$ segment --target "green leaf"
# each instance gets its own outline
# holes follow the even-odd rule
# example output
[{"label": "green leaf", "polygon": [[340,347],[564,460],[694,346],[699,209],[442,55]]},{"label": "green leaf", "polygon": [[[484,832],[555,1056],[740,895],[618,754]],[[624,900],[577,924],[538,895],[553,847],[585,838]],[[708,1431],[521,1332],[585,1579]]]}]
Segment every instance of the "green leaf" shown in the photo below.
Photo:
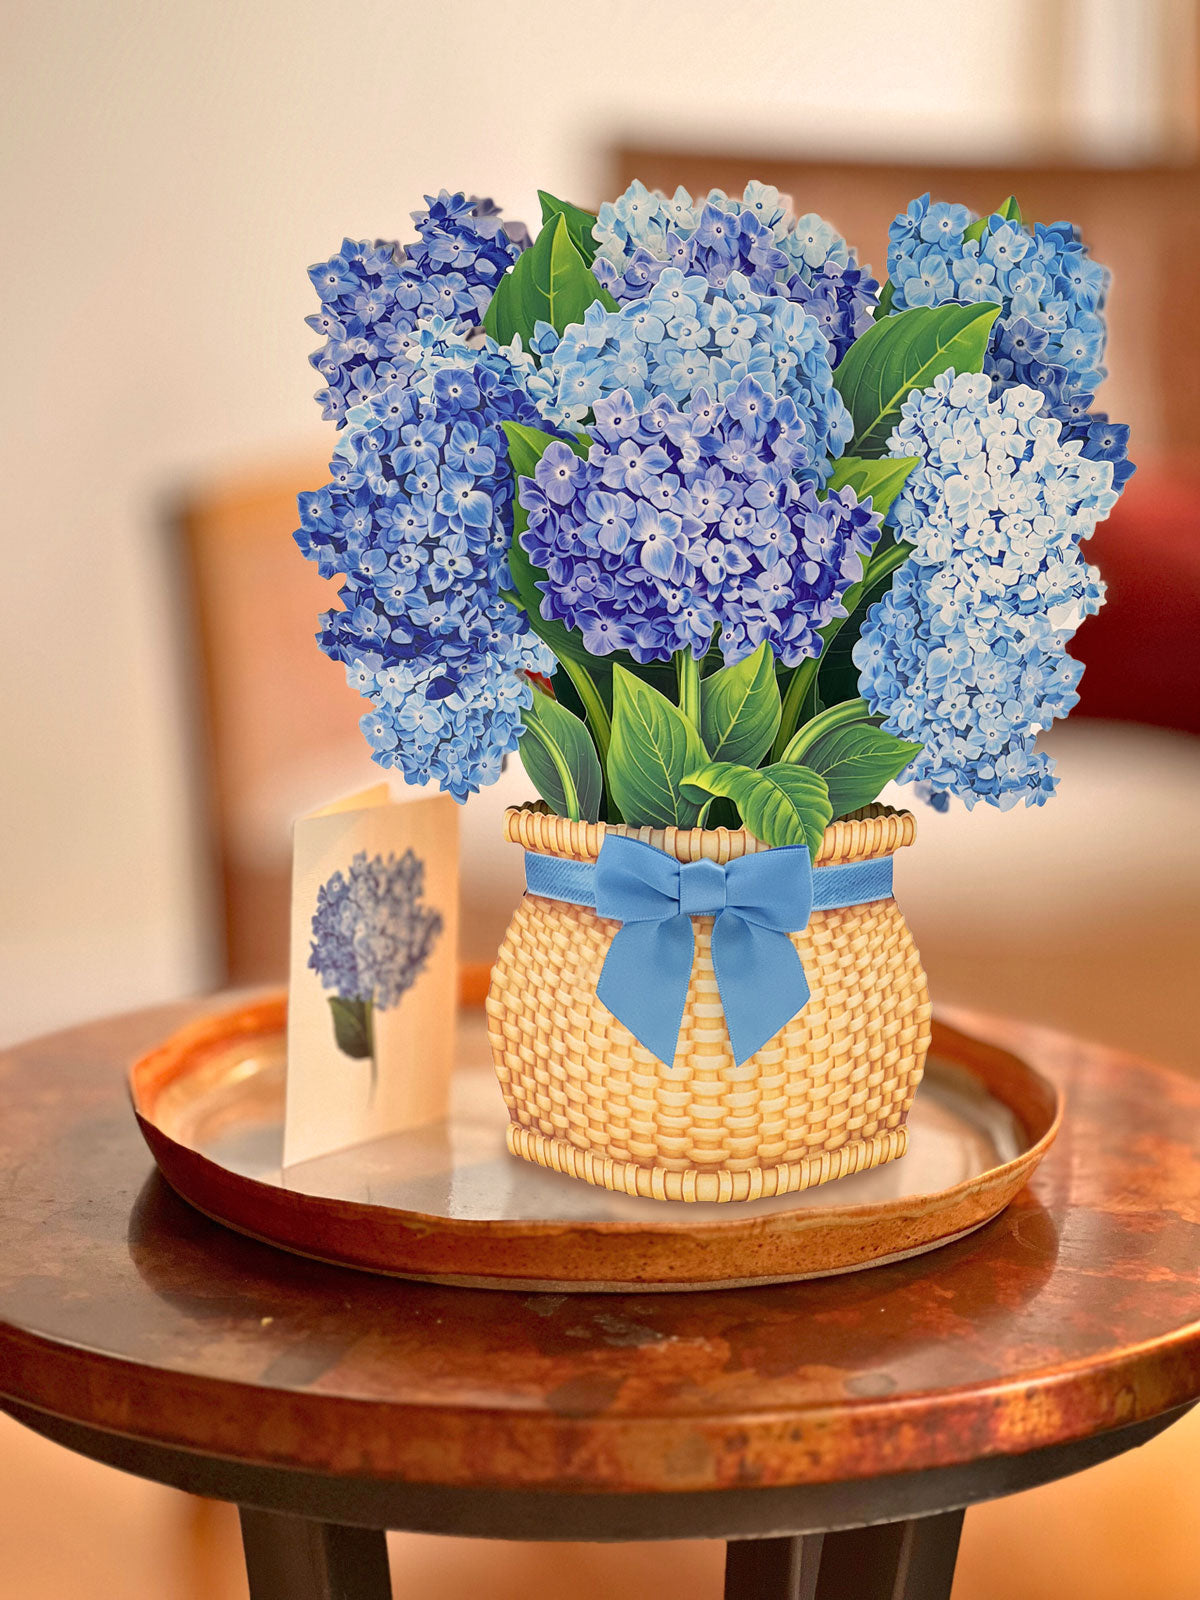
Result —
[{"label": "green leaf", "polygon": [[599,817],[603,785],[601,768],[591,736],[583,722],[555,699],[536,690],[532,705],[524,713],[524,727],[518,748],[525,771],[541,796],[556,814],[577,821],[596,822]]},{"label": "green leaf", "polygon": [[692,723],[666,697],[619,665],[613,666],[613,708],[611,744],[608,755],[608,777],[611,793],[626,822],[634,826],[694,826],[704,803],[685,796],[681,787],[684,774],[704,766],[706,755],[700,736]]},{"label": "green leaf", "polygon": [[888,437],[899,418],[901,405],[912,390],[928,387],[938,375],[951,368],[958,373],[981,371],[992,325],[1000,310],[997,304],[981,303],[912,308],[873,324],[851,347],[834,374],[835,384],[852,416],[855,429],[853,447],[858,456],[879,457],[885,453]]},{"label": "green leaf", "polygon": [[521,254],[510,271],[501,279],[484,316],[484,328],[500,345],[508,345],[519,335],[528,349],[537,322],[548,322],[561,334],[569,324],[581,322],[588,307],[597,300],[609,311],[617,310],[616,303],[597,281],[570,236],[566,218],[559,212],[551,223],[542,229],[532,247]]},{"label": "green leaf", "polygon": [[884,282],[881,288],[878,305],[874,313],[874,320],[879,321],[891,314],[895,291],[893,282],[889,279]]},{"label": "green leaf", "polygon": [[770,747],[780,722],[781,704],[772,651],[765,641],[753,654],[731,666],[724,666],[701,680],[701,734],[711,760],[756,766]]},{"label": "green leaf", "polygon": [[[519,500],[519,477],[532,477],[542,454],[554,440],[554,436],[515,422],[504,423],[514,477],[513,533],[509,551],[509,568],[513,589],[503,597],[524,612],[531,631],[546,644],[563,667],[571,684],[571,698],[577,699],[586,716],[604,771],[610,738],[611,664],[587,654],[581,634],[560,622],[544,618],[541,611],[543,593],[537,586],[546,574],[532,562],[519,541],[529,522]],[[566,441],[577,454],[585,456],[588,446],[584,440]],[[620,821],[610,806],[605,820]]]},{"label": "green leaf", "polygon": [[542,570],[535,566],[519,543],[514,545],[510,551],[509,563],[514,591],[527,618],[531,629],[550,649],[559,661],[576,663],[582,666],[598,681],[607,679],[610,668],[604,659],[590,656],[584,647],[582,635],[559,621],[544,618],[539,610],[543,594],[535,585],[546,576]]},{"label": "green leaf", "polygon": [[832,813],[828,791],[824,778],[809,767],[780,762],[758,770],[736,764],[715,762],[687,774],[684,786],[705,795],[721,796],[735,801],[745,825],[763,844],[778,846],[806,843],[814,857]]},{"label": "green leaf", "polygon": [[826,706],[835,705],[858,697],[859,669],[852,661],[852,651],[860,636],[867,610],[879,601],[892,585],[897,567],[910,558],[913,547],[897,541],[885,529],[874,549],[863,580],[846,591],[842,599],[849,615],[836,619],[817,631],[824,642],[818,661],[817,681],[820,698]]},{"label": "green leaf", "polygon": [[373,1055],[372,1020],[372,1002],[360,999],[349,1000],[338,996],[330,996],[328,1002],[332,1016],[336,1043],[342,1053],[354,1059],[370,1059]]},{"label": "green leaf", "polygon": [[805,764],[821,774],[826,781],[834,819],[875,801],[881,792],[921,751],[923,745],[900,740],[867,719],[832,730],[818,738],[804,753]]},{"label": "green leaf", "polygon": [[[532,477],[539,461],[547,448],[556,441],[556,435],[511,421],[503,421],[501,425],[507,438],[509,459],[515,476]],[[587,455],[587,446],[582,440],[567,440],[570,446],[581,458]]]},{"label": "green leaf", "polygon": [[594,215],[568,202],[563,201],[540,189],[538,195],[541,206],[543,225],[548,226],[556,216],[561,215],[565,220],[569,235],[585,263],[590,268],[598,248],[592,233],[597,219]]},{"label": "green leaf", "polygon": [[896,458],[886,457],[870,459],[844,455],[833,463],[833,471],[826,487],[826,494],[850,486],[860,502],[870,495],[874,511],[882,517],[886,515],[914,467],[918,464],[918,458]]},{"label": "green leaf", "polygon": [[[1007,221],[1021,223],[1022,219],[1020,208],[1014,196],[1010,195],[994,214]],[[969,241],[980,240],[989,227],[991,215],[978,218],[968,226],[964,233],[964,239]]]},{"label": "green leaf", "polygon": [[[521,545],[519,537],[528,527],[528,518],[519,501],[519,477],[532,478],[543,453],[555,441],[555,436],[515,422],[506,421],[501,424],[508,440],[509,459],[514,475],[513,536],[509,552],[509,565],[514,590],[533,630],[560,660],[570,659],[588,663],[589,667],[602,667],[602,663],[589,656],[584,647],[582,635],[561,623],[542,618],[540,607],[543,593],[535,585],[545,579],[545,573],[533,563]],[[567,441],[577,455],[586,456],[587,446],[580,441]]]}]

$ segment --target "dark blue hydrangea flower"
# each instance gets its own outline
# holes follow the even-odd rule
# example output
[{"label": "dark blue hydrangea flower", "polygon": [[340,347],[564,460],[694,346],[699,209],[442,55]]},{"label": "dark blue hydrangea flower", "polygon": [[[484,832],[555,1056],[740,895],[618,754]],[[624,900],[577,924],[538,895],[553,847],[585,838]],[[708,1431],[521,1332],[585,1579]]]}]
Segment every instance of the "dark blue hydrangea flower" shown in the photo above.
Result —
[{"label": "dark blue hydrangea flower", "polygon": [[732,273],[740,274],[757,294],[781,295],[799,302],[815,316],[831,345],[834,366],[871,322],[879,287],[868,271],[857,266],[853,253],[833,227],[814,214],[794,219],[775,188],[749,183],[740,202],[714,189],[703,202],[694,202],[682,187],[670,199],[635,182],[617,201],[601,207],[594,232],[600,248],[593,268],[598,278],[620,304],[647,296],[668,266],[705,279],[713,288],[724,289]]},{"label": "dark blue hydrangea flower", "polygon": [[344,664],[350,684],[372,702],[361,726],[380,765],[400,768],[409,781],[434,781],[460,800],[497,778],[504,755],[515,748],[531,692],[524,672],[552,673],[554,660],[529,631],[524,615],[500,597],[509,582],[507,558],[512,526],[512,484],[502,420],[540,424],[523,388],[529,359],[498,350],[491,340],[475,348],[437,318],[419,328],[409,381],[388,386],[354,411],[325,488],[300,497],[301,526],[295,540],[324,576],[342,575],[341,607],[323,615],[318,640],[325,653]]},{"label": "dark blue hydrangea flower", "polygon": [[787,280],[785,291],[789,298],[797,300],[814,318],[830,343],[834,366],[841,361],[852,344],[871,326],[878,301],[879,286],[867,270],[854,263],[839,265],[830,261],[813,270],[807,279],[798,274]]},{"label": "dark blue hydrangea flower", "polygon": [[894,290],[893,308],[986,301],[999,304],[1002,310],[994,325],[985,362],[996,395],[1017,384],[1037,389],[1046,397],[1046,413],[1061,421],[1064,440],[1080,442],[1084,458],[1113,464],[1113,486],[1119,491],[1135,469],[1127,457],[1128,429],[1091,410],[1096,389],[1107,373],[1103,364],[1107,333],[1103,311],[1109,285],[1109,271],[1091,259],[1076,229],[1067,222],[1029,227],[996,214],[987,219],[979,238],[966,238],[973,216],[964,205],[931,202],[928,194],[914,200],[890,225],[888,266]]},{"label": "dark blue hydrangea flower", "polygon": [[337,870],[320,889],[311,927],[312,939],[308,967],[317,973],[325,989],[334,989],[343,1000],[371,1002],[380,1012],[396,1006],[424,969],[444,923],[440,912],[423,904],[424,864],[410,848],[401,857],[355,854],[347,875]]},{"label": "dark blue hydrangea flower", "polygon": [[344,240],[341,249],[329,261],[310,267],[309,275],[320,298],[321,310],[305,320],[325,341],[310,359],[327,384],[316,396],[324,417],[344,427],[346,411],[382,387],[406,380],[412,369],[411,355],[417,322],[438,316],[463,333],[479,325],[499,279],[530,241],[522,223],[504,223],[491,200],[442,191],[437,198],[427,197],[428,210],[412,213],[419,239],[406,250],[396,242]]},{"label": "dark blue hydrangea flower", "polygon": [[804,430],[795,404],[748,377],[720,402],[701,389],[684,409],[664,395],[641,405],[624,389],[595,402],[586,461],[563,442],[548,447],[532,479],[521,478],[518,495],[530,521],[520,543],[544,572],[542,614],[581,631],[585,648],[596,656],[627,649],[638,662],[663,661],[684,648],[702,657],[717,632],[725,662],[736,662],[766,641],[788,667],[821,651],[817,630],[837,614],[846,588],[862,576],[863,562],[879,535],[879,518],[847,488],[820,501],[814,483],[794,476],[805,460]]}]

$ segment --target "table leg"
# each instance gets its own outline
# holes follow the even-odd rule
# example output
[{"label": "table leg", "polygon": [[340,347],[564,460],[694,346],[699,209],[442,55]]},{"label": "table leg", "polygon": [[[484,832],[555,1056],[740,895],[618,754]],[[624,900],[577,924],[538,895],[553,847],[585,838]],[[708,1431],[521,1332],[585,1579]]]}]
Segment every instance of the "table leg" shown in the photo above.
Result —
[{"label": "table leg", "polygon": [[824,1534],[729,1541],[727,1545],[724,1592],[724,1600],[815,1600],[817,1580],[821,1569],[821,1554]]},{"label": "table leg", "polygon": [[930,1600],[949,1600],[964,1514],[961,1510],[895,1523],[831,1533],[825,1536],[816,1600]]},{"label": "table leg", "polygon": [[325,1523],[298,1516],[241,1507],[240,1520],[251,1600],[390,1600],[390,1583],[385,1532]]},{"label": "table leg", "polygon": [[949,1600],[964,1512],[957,1511],[901,1522],[803,1537],[732,1541],[727,1546],[725,1600]]}]

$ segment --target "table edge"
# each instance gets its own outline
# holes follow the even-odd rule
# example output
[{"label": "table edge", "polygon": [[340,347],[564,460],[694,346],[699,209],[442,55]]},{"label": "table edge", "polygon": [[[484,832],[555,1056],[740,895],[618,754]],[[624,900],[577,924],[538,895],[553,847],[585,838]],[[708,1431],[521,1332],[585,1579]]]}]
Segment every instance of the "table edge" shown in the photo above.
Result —
[{"label": "table edge", "polygon": [[[856,1398],[817,1408],[738,1410],[725,1413],[590,1414],[537,1408],[434,1405],[280,1389],[133,1363],[0,1324],[0,1399],[150,1445],[227,1458],[252,1468],[305,1470],[343,1477],[356,1467],[362,1477],[467,1489],[569,1487],[575,1491],[659,1493],[722,1490],[751,1482],[757,1487],[796,1488],[969,1465],[990,1456],[1018,1457],[1142,1423],[1200,1401],[1200,1321],[1163,1340],[1063,1370],[1023,1374],[1011,1382],[886,1398]],[[245,1449],[243,1404],[252,1396],[260,1406],[265,1393],[278,1396],[274,1433],[282,1420],[291,1439],[339,1438],[351,1446],[342,1460],[335,1450],[272,1451],[260,1434],[259,1449]],[[681,1439],[707,1446],[705,1460],[679,1466]],[[506,1460],[503,1476],[472,1471],[473,1460]],[[966,1406],[973,1426],[961,1432],[947,1425]],[[206,1428],[179,1429],[180,1415],[203,1419]],[[732,1461],[738,1466],[713,1472],[706,1464]],[[23,1372],[35,1381],[14,1385],[11,1376]],[[986,1451],[972,1446],[977,1437],[987,1438]],[[854,1449],[839,1448],[851,1436]]]}]

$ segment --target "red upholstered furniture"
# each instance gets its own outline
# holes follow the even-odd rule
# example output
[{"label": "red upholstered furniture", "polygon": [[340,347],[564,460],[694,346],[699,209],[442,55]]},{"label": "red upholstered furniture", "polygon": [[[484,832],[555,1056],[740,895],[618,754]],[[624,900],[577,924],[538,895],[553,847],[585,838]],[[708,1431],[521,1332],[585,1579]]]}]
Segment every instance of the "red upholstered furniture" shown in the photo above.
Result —
[{"label": "red upholstered furniture", "polygon": [[1129,482],[1118,506],[1092,539],[1089,552],[1108,584],[1108,604],[1081,629],[1071,652],[1086,663],[1078,715],[1149,724],[1200,734],[1200,672],[1196,669],[1200,635],[1200,468],[1152,462],[1144,464]]}]

